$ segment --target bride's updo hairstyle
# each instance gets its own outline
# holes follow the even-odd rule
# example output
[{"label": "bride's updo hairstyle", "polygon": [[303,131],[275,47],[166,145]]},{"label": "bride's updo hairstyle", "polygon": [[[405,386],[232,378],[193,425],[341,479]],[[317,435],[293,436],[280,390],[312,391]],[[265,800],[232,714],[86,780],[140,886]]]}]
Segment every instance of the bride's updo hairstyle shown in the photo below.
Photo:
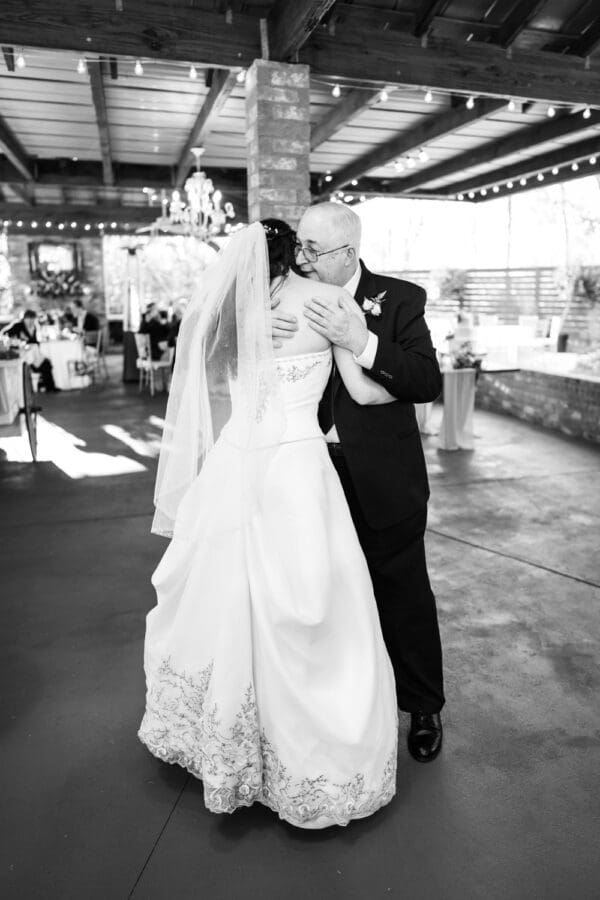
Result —
[{"label": "bride's updo hairstyle", "polygon": [[267,218],[260,221],[266,235],[271,280],[278,276],[286,276],[295,263],[296,245],[296,232],[284,221],[273,218]]}]

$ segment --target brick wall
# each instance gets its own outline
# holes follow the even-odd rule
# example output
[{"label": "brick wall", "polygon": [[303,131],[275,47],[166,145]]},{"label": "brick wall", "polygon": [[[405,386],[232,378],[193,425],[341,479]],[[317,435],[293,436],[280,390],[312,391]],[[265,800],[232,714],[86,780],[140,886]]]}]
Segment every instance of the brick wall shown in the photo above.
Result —
[{"label": "brick wall", "polygon": [[600,443],[600,380],[596,381],[526,370],[515,372],[482,375],[477,381],[476,406],[494,412],[504,413],[573,436]]},{"label": "brick wall", "polygon": [[[32,306],[40,309],[51,308],[61,308],[67,303],[69,298],[37,298],[27,290],[33,286],[29,265],[28,245],[44,239],[24,234],[9,234],[8,239],[9,262],[11,269],[12,292],[14,301],[14,312],[18,312],[26,306]],[[91,294],[84,297],[89,308],[100,313],[104,313],[104,288],[102,258],[102,238],[90,238],[75,239],[80,249],[83,270],[81,279],[86,287],[90,288]],[[67,236],[64,241],[69,242],[71,238]]]}]

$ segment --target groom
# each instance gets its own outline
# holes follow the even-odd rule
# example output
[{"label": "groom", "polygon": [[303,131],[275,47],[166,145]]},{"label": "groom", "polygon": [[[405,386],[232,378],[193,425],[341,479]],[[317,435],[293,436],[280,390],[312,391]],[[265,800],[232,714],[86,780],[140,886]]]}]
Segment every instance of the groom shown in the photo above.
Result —
[{"label": "groom", "polygon": [[[365,372],[397,399],[385,405],[359,406],[351,399],[335,367],[319,407],[319,420],[326,437],[331,458],[340,478],[371,575],[384,638],[394,670],[399,708],[412,714],[407,746],[413,758],[424,763],[436,758],[442,746],[441,709],[444,703],[441,647],[435,601],[428,578],[424,544],[429,489],[424,458],[413,403],[433,401],[441,392],[441,376],[424,318],[425,292],[416,284],[371,273],[359,258],[361,220],[349,207],[335,203],[324,203],[310,207],[299,221],[297,263],[304,277],[346,288],[365,312],[364,321],[346,309],[343,299],[332,305],[318,298],[318,289],[304,311],[311,327],[337,345],[350,349]],[[273,309],[274,338],[290,337],[299,326],[294,318]]]}]

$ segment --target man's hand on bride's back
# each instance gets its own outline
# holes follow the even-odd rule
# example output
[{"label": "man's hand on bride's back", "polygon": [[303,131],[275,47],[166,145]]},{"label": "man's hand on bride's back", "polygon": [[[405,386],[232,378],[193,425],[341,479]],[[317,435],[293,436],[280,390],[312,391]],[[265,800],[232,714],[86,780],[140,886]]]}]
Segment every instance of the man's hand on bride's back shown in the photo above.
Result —
[{"label": "man's hand on bride's back", "polygon": [[282,347],[284,341],[293,338],[299,327],[297,317],[291,314],[276,310],[280,300],[276,297],[272,297],[271,302],[272,338],[274,348],[278,349]]},{"label": "man's hand on bride's back", "polygon": [[351,295],[341,287],[336,298],[330,296],[324,297],[313,296],[310,300],[305,303],[304,314],[313,330],[330,340],[332,344],[349,350],[357,356],[361,354],[366,346],[368,338],[368,332],[364,317]]}]

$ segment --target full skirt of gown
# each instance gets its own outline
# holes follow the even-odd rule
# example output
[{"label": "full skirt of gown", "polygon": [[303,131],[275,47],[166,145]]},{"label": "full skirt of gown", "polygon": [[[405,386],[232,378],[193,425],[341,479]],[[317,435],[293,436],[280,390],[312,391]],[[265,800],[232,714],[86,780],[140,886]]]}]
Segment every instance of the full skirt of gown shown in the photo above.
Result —
[{"label": "full skirt of gown", "polygon": [[[174,536],[152,578],[158,602],[147,618],[144,663],[147,685],[146,708],[139,732],[140,739],[157,758],[182,766],[203,782],[205,805],[218,814],[260,802],[296,827],[321,828],[370,815],[390,801],[396,791],[397,713],[393,674],[382,637],[370,578],[341,486],[316,421],[316,407],[331,358],[324,353],[312,355],[315,364],[300,378],[311,358],[279,363],[289,392],[290,420],[301,427],[276,449],[269,464],[260,505],[248,522],[238,515],[242,492],[241,453],[222,434],[179,507]],[[286,380],[291,365],[296,374]]]}]

